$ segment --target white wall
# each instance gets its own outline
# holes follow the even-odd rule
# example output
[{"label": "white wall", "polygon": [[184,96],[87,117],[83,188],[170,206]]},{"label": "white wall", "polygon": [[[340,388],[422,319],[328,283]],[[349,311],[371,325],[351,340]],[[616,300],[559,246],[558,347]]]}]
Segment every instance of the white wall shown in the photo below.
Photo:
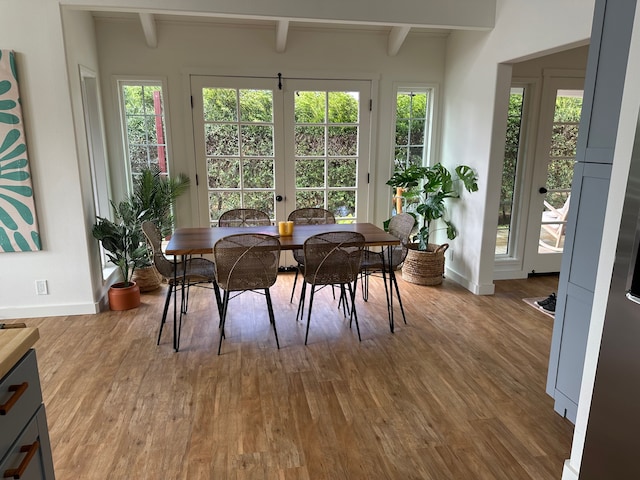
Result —
[{"label": "white wall", "polygon": [[[374,206],[370,221],[380,224],[389,216],[391,207],[390,188],[384,184],[390,176],[394,127],[392,123],[393,83],[425,83],[441,85],[444,71],[444,54],[446,38],[442,36],[409,35],[397,56],[387,56],[387,34],[375,31],[343,31],[335,32],[292,29],[289,33],[286,51],[281,54],[275,53],[275,29],[269,28],[158,22],[158,48],[147,48],[139,22],[113,19],[100,19],[95,22],[107,123],[107,135],[112,164],[112,178],[119,178],[120,188],[126,182],[122,173],[123,155],[115,85],[117,75],[155,76],[167,79],[168,117],[170,126],[170,158],[172,171],[190,174],[193,181],[195,173],[189,102],[188,74],[227,74],[275,77],[279,71],[285,77],[324,78],[371,78],[378,84],[378,96],[374,98],[374,119],[378,119],[372,144],[371,196]],[[195,180],[189,195],[178,199],[177,224],[182,225],[197,225]]]},{"label": "white wall", "polygon": [[488,294],[493,292],[495,233],[497,225],[506,114],[505,102],[511,78],[511,68],[502,65],[586,43],[590,35],[594,1],[550,0],[531,2],[524,0],[499,0],[497,5],[496,26],[491,32],[452,32],[448,43],[445,78],[442,156],[443,162],[450,165],[465,163],[477,169],[480,179],[480,191],[468,196],[463,208],[456,209],[455,224],[462,225],[459,237],[453,242],[447,264],[449,276],[457,280],[475,293]]},{"label": "white wall", "polygon": [[[16,318],[34,316],[95,312],[92,280],[88,261],[86,225],[84,221],[83,196],[80,186],[73,114],[70,104],[70,87],[66,66],[60,10],[56,2],[45,0],[4,0],[0,6],[0,48],[15,50],[30,166],[32,176],[38,221],[43,250],[38,252],[0,253],[0,318]],[[84,34],[86,25],[70,21],[69,30],[77,30],[78,36],[74,39],[75,49],[91,41]],[[48,280],[49,296],[36,296],[35,282],[38,278]]]}]

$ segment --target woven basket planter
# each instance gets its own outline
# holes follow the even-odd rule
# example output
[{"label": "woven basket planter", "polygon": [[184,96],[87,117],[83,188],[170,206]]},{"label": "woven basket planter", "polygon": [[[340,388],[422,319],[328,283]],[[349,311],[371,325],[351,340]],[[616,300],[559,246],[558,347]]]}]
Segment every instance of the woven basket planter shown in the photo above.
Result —
[{"label": "woven basket planter", "polygon": [[139,286],[140,292],[149,292],[158,289],[160,286],[162,281],[162,277],[154,266],[150,266],[146,267],[140,267],[135,270],[132,280]]},{"label": "woven basket planter", "polygon": [[402,268],[402,277],[405,281],[416,284],[429,286],[441,284],[443,279],[445,259],[444,255],[449,246],[448,244],[438,245],[429,243],[427,251],[421,251],[417,249],[417,245],[410,246]]}]

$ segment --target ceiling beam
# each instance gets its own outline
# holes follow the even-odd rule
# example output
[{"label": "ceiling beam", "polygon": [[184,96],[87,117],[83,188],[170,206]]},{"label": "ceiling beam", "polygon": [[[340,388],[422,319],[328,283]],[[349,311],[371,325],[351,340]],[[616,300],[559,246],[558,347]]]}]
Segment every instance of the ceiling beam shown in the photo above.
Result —
[{"label": "ceiling beam", "polygon": [[411,28],[412,27],[406,26],[394,26],[391,30],[388,37],[388,56],[395,56],[403,44]]},{"label": "ceiling beam", "polygon": [[157,32],[156,25],[153,14],[149,13],[139,13],[139,17],[146,41],[149,48],[157,48]]},{"label": "ceiling beam", "polygon": [[286,47],[289,25],[289,20],[278,20],[276,27],[276,53],[282,53],[285,51]]}]

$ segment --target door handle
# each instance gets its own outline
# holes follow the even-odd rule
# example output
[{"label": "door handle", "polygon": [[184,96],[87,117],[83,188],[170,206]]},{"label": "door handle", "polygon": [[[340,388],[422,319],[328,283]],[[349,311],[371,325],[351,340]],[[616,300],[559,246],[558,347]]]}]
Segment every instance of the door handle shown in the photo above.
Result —
[{"label": "door handle", "polygon": [[278,202],[280,202],[285,198],[281,195],[276,195],[275,200]]},{"label": "door handle", "polygon": [[549,191],[544,187],[540,187],[539,189],[539,193],[541,194],[545,194]]}]

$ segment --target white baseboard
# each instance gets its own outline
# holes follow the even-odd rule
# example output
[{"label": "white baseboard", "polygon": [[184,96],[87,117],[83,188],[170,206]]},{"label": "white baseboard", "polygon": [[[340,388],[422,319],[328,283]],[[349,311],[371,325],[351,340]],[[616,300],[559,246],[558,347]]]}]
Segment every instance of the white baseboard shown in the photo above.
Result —
[{"label": "white baseboard", "polygon": [[562,476],[562,480],[578,480],[579,478],[579,472],[577,472],[571,467],[570,462],[569,460],[566,460],[564,464],[563,472]]},{"label": "white baseboard", "polygon": [[97,303],[89,304],[48,305],[21,307],[0,308],[0,319],[18,319],[40,317],[64,316],[75,315],[94,314],[100,312],[100,305]]},{"label": "white baseboard", "polygon": [[459,284],[467,289],[473,293],[477,295],[493,295],[495,291],[495,285],[492,283],[483,285],[470,282],[464,277],[458,274],[454,271],[449,269],[450,268],[445,268],[445,277]]}]

